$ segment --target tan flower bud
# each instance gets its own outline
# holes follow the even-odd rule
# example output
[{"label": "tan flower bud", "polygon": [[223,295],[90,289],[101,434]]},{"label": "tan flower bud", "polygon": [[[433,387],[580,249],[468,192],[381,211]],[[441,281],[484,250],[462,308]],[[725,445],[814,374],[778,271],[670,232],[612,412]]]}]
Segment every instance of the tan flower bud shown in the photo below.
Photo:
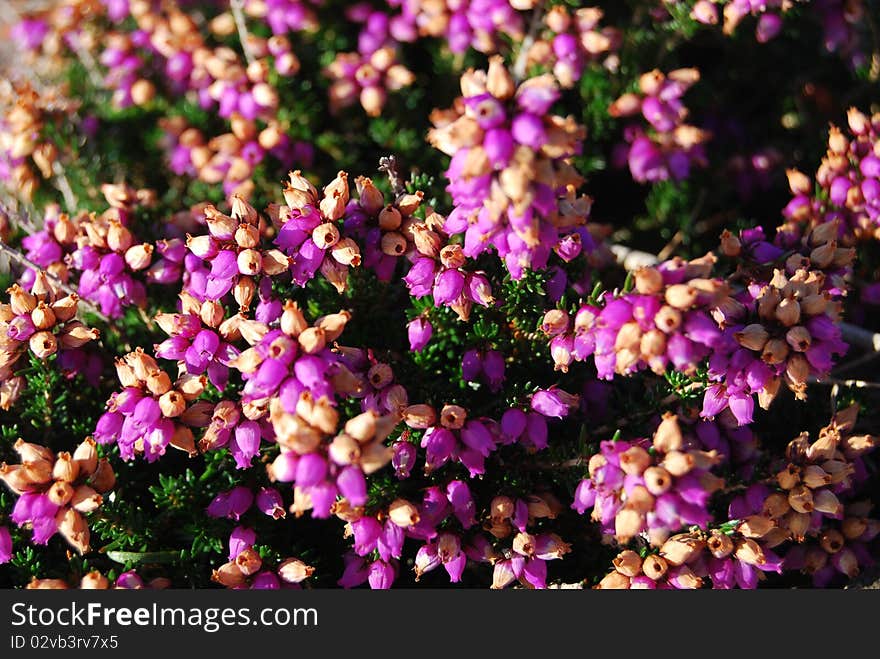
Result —
[{"label": "tan flower bud", "polygon": [[30,336],[29,343],[29,349],[40,359],[46,359],[55,353],[59,347],[55,336],[49,332],[41,331]]},{"label": "tan flower bud", "polygon": [[669,451],[663,459],[662,465],[670,474],[676,477],[683,476],[691,471],[694,467],[694,459],[690,454],[679,451]]},{"label": "tan flower bud", "polygon": [[283,332],[289,336],[297,338],[308,326],[303,314],[296,302],[288,300],[284,305],[284,309],[280,321],[280,325]]},{"label": "tan flower bud", "polygon": [[90,478],[89,482],[96,491],[101,493],[105,493],[109,491],[115,486],[116,478],[112,468],[107,458],[101,458],[94,473]]},{"label": "tan flower bud", "polygon": [[611,562],[617,572],[627,577],[634,577],[641,575],[642,559],[635,551],[629,550],[624,550],[617,555]]},{"label": "tan flower bud", "polygon": [[605,576],[595,587],[595,589],[630,589],[631,578],[615,570]]},{"label": "tan flower bud", "polygon": [[53,483],[47,492],[47,496],[52,503],[58,506],[65,506],[70,501],[74,494],[74,487],[68,482],[59,480]]},{"label": "tan flower bud", "polygon": [[73,508],[63,508],[56,514],[56,521],[59,531],[64,539],[81,554],[88,553],[90,537],[88,526],[82,515],[78,511]]},{"label": "tan flower bud", "polygon": [[277,573],[282,580],[288,583],[299,583],[303,581],[314,573],[314,568],[295,558],[289,558],[284,561],[278,566]]},{"label": "tan flower bud", "polygon": [[400,211],[392,205],[387,205],[378,213],[378,224],[383,231],[395,231],[399,229],[402,223],[402,216]]},{"label": "tan flower bud", "polygon": [[666,560],[662,557],[655,554],[650,554],[644,558],[642,566],[642,572],[650,578],[656,581],[663,577],[666,573],[669,566]]},{"label": "tan flower bud", "polygon": [[659,330],[668,334],[672,333],[680,327],[682,322],[682,317],[679,311],[668,305],[664,305],[657,313],[654,320],[656,326]]},{"label": "tan flower bud", "polygon": [[720,250],[725,256],[732,258],[738,257],[741,253],[742,247],[740,240],[728,230],[724,230],[721,235]]},{"label": "tan flower bud", "polygon": [[788,357],[789,351],[788,343],[780,339],[769,339],[764,347],[761,357],[764,362],[771,365],[782,363]]},{"label": "tan flower bud", "polygon": [[813,493],[810,489],[803,485],[797,485],[789,491],[788,498],[789,505],[798,513],[811,513],[814,509]]},{"label": "tan flower bud", "polygon": [[733,552],[734,548],[734,544],[730,537],[715,530],[707,540],[707,548],[714,557],[720,559],[725,558]]},{"label": "tan flower bud", "polygon": [[656,450],[663,453],[679,450],[683,445],[683,439],[677,416],[668,412],[663,415],[662,420],[654,434],[653,445]]},{"label": "tan flower bud", "polygon": [[75,348],[80,347],[91,341],[99,339],[100,334],[99,330],[87,327],[78,321],[71,321],[66,324],[63,330],[58,336],[60,344],[63,348]]},{"label": "tan flower bud", "polygon": [[436,411],[430,405],[424,404],[415,404],[404,408],[402,412],[402,419],[407,426],[414,429],[425,429],[431,427],[436,423],[437,417]]},{"label": "tan flower bud", "polygon": [[767,562],[763,551],[758,543],[751,539],[746,538],[740,540],[735,543],[735,547],[734,556],[739,560],[747,564],[757,566],[763,565]]},{"label": "tan flower bud", "polygon": [[619,543],[624,544],[641,531],[644,524],[643,516],[637,511],[629,508],[623,508],[617,514],[615,518],[615,537]]},{"label": "tan flower bud", "polygon": [[762,515],[753,515],[744,519],[742,523],[737,526],[737,531],[748,538],[761,538],[771,531],[775,526],[774,522],[770,519]]},{"label": "tan flower bud", "polygon": [[143,243],[128,248],[125,253],[125,261],[131,269],[135,271],[142,270],[148,266],[153,256],[153,246],[148,243]]},{"label": "tan flower bud", "polygon": [[664,467],[653,466],[646,469],[644,473],[645,486],[651,494],[658,496],[668,491],[672,484],[673,478]]},{"label": "tan flower bud", "polygon": [[669,565],[678,566],[688,563],[699,555],[706,546],[706,542],[690,535],[684,534],[679,534],[671,537],[660,547],[660,555],[666,560]]},{"label": "tan flower bud", "polygon": [[53,309],[44,302],[39,302],[36,308],[31,313],[31,320],[34,326],[38,330],[47,330],[56,324],[56,318]]},{"label": "tan flower bud", "polygon": [[37,444],[25,442],[19,438],[13,445],[14,450],[19,454],[22,462],[32,462],[40,460],[48,462],[51,464],[55,462],[55,455],[49,448]]},{"label": "tan flower bud", "polygon": [[843,535],[838,530],[830,529],[822,532],[819,536],[819,544],[826,553],[830,554],[834,554],[842,550],[845,545],[845,540]]},{"label": "tan flower bud", "polygon": [[750,324],[734,334],[734,337],[740,345],[750,350],[761,352],[768,341],[769,334],[762,324]]},{"label": "tan flower bud", "polygon": [[212,573],[211,580],[228,588],[244,585],[247,577],[241,570],[238,564],[233,560],[222,565]]},{"label": "tan flower bud", "polygon": [[651,458],[646,450],[638,446],[633,446],[619,455],[620,467],[626,474],[635,475],[641,474],[651,463]]},{"label": "tan flower bud", "polygon": [[259,571],[262,566],[262,560],[258,552],[252,547],[248,547],[241,551],[234,561],[243,575],[249,576]]},{"label": "tan flower bud", "polygon": [[440,415],[440,423],[443,427],[451,429],[458,429],[462,428],[466,420],[467,414],[465,409],[460,406],[446,404],[442,409]]},{"label": "tan flower bud", "polygon": [[83,590],[107,590],[110,586],[108,579],[96,570],[93,570],[83,576],[80,582],[79,588]]},{"label": "tan flower bud", "polygon": [[417,224],[412,227],[412,237],[416,250],[421,254],[435,259],[440,254],[442,241],[439,235],[434,231],[421,224]]},{"label": "tan flower bud", "polygon": [[58,453],[52,469],[52,477],[57,480],[62,480],[72,484],[76,480],[79,474],[79,465],[68,451]]},{"label": "tan flower bud", "polygon": [[771,519],[779,519],[789,512],[790,506],[788,502],[788,498],[786,494],[776,492],[769,495],[765,500],[762,506],[762,513]]},{"label": "tan flower bud", "polygon": [[359,247],[352,239],[347,237],[339,240],[331,249],[331,254],[334,260],[341,264],[356,267],[360,265],[361,261],[361,256]]},{"label": "tan flower bud", "polygon": [[486,91],[496,98],[503,101],[512,98],[516,90],[516,85],[502,58],[496,55],[490,58],[488,69],[486,76]]},{"label": "tan flower bud", "polygon": [[103,498],[92,488],[87,485],[81,485],[75,488],[71,501],[71,506],[81,513],[86,514],[95,510],[102,504]]},{"label": "tan flower bud", "polygon": [[57,322],[65,322],[73,318],[76,314],[79,296],[75,294],[70,294],[55,301],[51,306],[51,308]]}]

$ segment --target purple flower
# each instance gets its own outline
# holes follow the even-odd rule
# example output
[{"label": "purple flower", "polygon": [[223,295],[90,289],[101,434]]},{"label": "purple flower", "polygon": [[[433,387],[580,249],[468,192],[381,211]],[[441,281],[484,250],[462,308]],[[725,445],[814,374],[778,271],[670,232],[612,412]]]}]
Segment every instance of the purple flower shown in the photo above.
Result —
[{"label": "purple flower", "polygon": [[433,328],[430,322],[425,318],[421,316],[411,321],[407,326],[408,337],[410,345],[410,350],[414,352],[420,352],[428,343],[432,336]]},{"label": "purple flower", "polygon": [[11,535],[8,528],[3,525],[0,529],[0,564],[6,563],[11,560],[13,546]]}]

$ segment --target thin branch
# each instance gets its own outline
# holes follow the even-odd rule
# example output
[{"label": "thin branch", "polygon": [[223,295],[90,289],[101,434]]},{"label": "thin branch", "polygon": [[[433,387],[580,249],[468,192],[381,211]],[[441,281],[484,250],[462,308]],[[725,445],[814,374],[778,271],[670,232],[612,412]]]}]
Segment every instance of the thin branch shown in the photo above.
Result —
[{"label": "thin branch", "polygon": [[400,176],[397,159],[394,155],[380,157],[378,170],[384,172],[388,178],[392,191],[397,199],[406,193],[406,188],[404,183]]},{"label": "thin branch", "polygon": [[57,186],[63,197],[66,205],[70,212],[75,212],[79,205],[77,197],[73,191],[65,172],[64,168],[57,159],[53,163],[53,172],[56,178]]},{"label": "thin branch", "polygon": [[519,82],[525,78],[528,55],[535,41],[541,26],[543,17],[543,2],[538,2],[533,10],[528,31],[522,42],[515,62],[513,66],[512,73],[515,79]]},{"label": "thin branch", "polygon": [[825,377],[821,378],[811,378],[808,383],[815,385],[819,385],[834,386],[852,388],[859,388],[880,389],[880,382],[877,382],[854,379],[845,380],[832,377]]},{"label": "thin branch", "polygon": [[243,0],[230,0],[230,6],[234,19],[238,33],[244,55],[248,65],[252,64],[255,60],[251,47],[243,10]]}]

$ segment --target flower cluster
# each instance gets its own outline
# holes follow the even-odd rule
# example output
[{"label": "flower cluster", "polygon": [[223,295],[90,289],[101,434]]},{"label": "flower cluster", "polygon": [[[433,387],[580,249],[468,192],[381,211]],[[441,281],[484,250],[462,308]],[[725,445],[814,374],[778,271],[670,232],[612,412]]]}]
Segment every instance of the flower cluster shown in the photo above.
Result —
[{"label": "flower cluster", "polygon": [[812,443],[806,432],[788,444],[787,450],[788,462],[775,476],[773,487],[759,483],[749,486],[744,493],[733,498],[728,509],[729,521],[708,531],[694,530],[669,537],[660,547],[658,553],[642,557],[632,550],[624,550],[613,561],[614,570],[600,581],[598,588],[699,588],[707,582],[715,589],[739,588],[752,589],[770,572],[780,573],[784,570],[801,570],[811,575],[815,585],[827,585],[838,573],[850,578],[858,574],[859,566],[873,563],[866,545],[880,533],[880,521],[869,517],[871,506],[869,502],[851,500],[854,482],[865,477],[862,456],[876,447],[877,437],[851,434],[859,408],[853,406],[838,413]]},{"label": "flower cluster", "polygon": [[89,552],[90,534],[85,516],[100,507],[103,501],[102,495],[113,489],[116,480],[112,467],[106,458],[99,458],[95,442],[87,437],[73,453],[63,452],[55,453],[43,446],[18,440],[13,447],[20,456],[21,463],[14,465],[0,464],[0,478],[19,497],[9,518],[20,527],[28,525],[32,530],[34,544],[45,544],[58,532],[80,554]]},{"label": "flower cluster", "polygon": [[633,117],[639,114],[648,122],[648,130],[636,123],[629,124],[624,131],[625,144],[618,145],[615,154],[615,161],[621,166],[627,164],[634,179],[640,182],[653,182],[665,180],[681,180],[688,177],[693,166],[705,166],[706,160],[703,144],[711,137],[708,132],[686,122],[690,113],[682,100],[683,95],[699,80],[700,74],[696,68],[673,70],[666,74],[656,69],[639,77],[638,92],[628,92],[613,102],[608,111],[612,117]]},{"label": "flower cluster", "polygon": [[768,550],[764,550],[755,540],[737,533],[713,530],[709,534],[701,531],[673,535],[662,545],[657,553],[650,553],[643,557],[633,550],[623,550],[612,561],[613,569],[595,587],[599,589],[670,589],[689,590],[698,589],[709,583],[713,589],[729,589],[737,586],[744,589],[754,589],[767,572],[781,572],[782,559]]},{"label": "flower cluster", "polygon": [[839,233],[832,237],[846,246],[860,240],[880,238],[880,156],[877,155],[880,143],[880,115],[867,116],[854,107],[847,112],[848,135],[833,125],[829,133],[828,148],[815,176],[815,183],[806,175],[796,170],[788,170],[788,180],[793,197],[782,213],[793,227],[804,226],[801,233],[813,226],[839,220]]},{"label": "flower cluster", "polygon": [[563,236],[575,232],[586,223],[591,204],[589,197],[575,198],[574,193],[582,180],[567,160],[580,152],[585,130],[572,118],[549,114],[560,93],[553,77],[546,74],[517,84],[499,57],[492,57],[487,71],[468,70],[461,78],[462,97],[451,110],[433,112],[434,127],[427,136],[431,144],[452,158],[446,175],[450,182],[447,188],[455,207],[445,221],[447,234],[464,234],[463,255],[474,257],[492,248],[503,258],[512,276],[519,279],[525,269],[542,269],[546,266],[552,250]]},{"label": "flower cluster", "polygon": [[22,375],[16,375],[16,371],[28,353],[40,360],[46,360],[57,354],[60,368],[69,375],[81,372],[94,379],[96,363],[82,348],[99,337],[98,329],[90,328],[75,318],[78,309],[79,297],[74,293],[61,296],[57,286],[42,271],[36,274],[30,293],[17,284],[7,290],[10,302],[0,304],[0,408],[9,409],[19,397],[25,384]]},{"label": "flower cluster", "polygon": [[550,352],[557,370],[567,371],[572,362],[585,360],[593,355],[599,379],[610,379],[616,374],[629,374],[647,368],[661,375],[670,364],[677,370],[691,373],[719,342],[722,334],[709,312],[727,296],[727,285],[722,280],[709,278],[716,258],[710,254],[690,262],[674,259],[654,267],[646,267],[635,272],[634,291],[616,297],[606,294],[600,301],[601,306],[582,305],[573,320],[565,310],[555,309],[545,313],[541,329],[551,339]]},{"label": "flower cluster", "polygon": [[531,9],[535,4],[534,0],[388,0],[388,4],[400,7],[400,14],[391,17],[388,28],[395,39],[405,42],[415,41],[419,37],[431,37],[444,39],[453,53],[462,53],[470,47],[484,53],[497,53],[500,36],[505,36],[518,39],[523,37],[523,20],[517,10]]},{"label": "flower cluster", "polygon": [[52,141],[43,137],[45,125],[57,121],[66,114],[76,109],[76,104],[57,89],[45,90],[39,93],[27,82],[14,87],[10,82],[4,80],[0,92],[0,180],[24,200],[31,200],[42,179],[51,179],[54,175],[53,167],[58,157],[58,148]]},{"label": "flower cluster", "polygon": [[572,507],[582,514],[592,507],[592,518],[601,523],[603,532],[612,536],[623,545],[642,533],[652,545],[661,546],[674,531],[692,525],[705,528],[712,518],[707,507],[711,495],[723,486],[723,481],[709,471],[720,461],[716,452],[685,448],[677,416],[668,414],[657,429],[652,440],[620,441],[605,441],[600,444],[600,452],[591,457],[589,464],[589,478],[580,482]]},{"label": "flower cluster", "polygon": [[222,183],[224,192],[228,195],[250,196],[253,191],[253,175],[255,168],[266,160],[267,156],[272,156],[283,166],[288,166],[295,162],[310,164],[314,155],[314,149],[309,143],[292,141],[277,121],[268,121],[263,128],[255,120],[237,116],[230,120],[230,132],[208,137],[203,131],[188,124],[182,116],[160,118],[159,125],[163,132],[163,143],[171,170],[179,176],[188,176],[208,184]]},{"label": "flower cluster", "polygon": [[551,69],[560,86],[567,89],[572,87],[580,80],[587,65],[601,60],[605,68],[612,69],[617,67],[619,62],[615,52],[619,47],[623,34],[617,29],[610,27],[599,28],[599,24],[604,15],[603,9],[596,7],[583,7],[571,12],[563,5],[557,5],[550,8],[544,17],[544,23],[550,34],[545,38],[535,40],[528,52],[529,62],[544,65]]},{"label": "flower cluster", "polygon": [[[837,222],[826,224],[809,233],[800,245],[809,255],[794,252],[785,261],[784,268],[775,268],[771,279],[767,283],[760,276],[750,280],[749,286],[712,312],[725,334],[709,360],[709,378],[720,382],[709,387],[704,398],[703,415],[712,417],[728,405],[741,423],[751,423],[754,403],[752,395],[757,394],[760,405],[767,410],[783,382],[801,399],[805,398],[808,378],[826,376],[837,357],[846,351],[839,326],[840,304],[832,299],[832,295],[845,292],[845,286],[837,287],[834,278],[822,271],[844,268],[850,264],[854,255],[852,250],[836,247]],[[738,258],[745,252],[763,259],[782,251],[765,242],[761,231],[750,231],[740,240],[728,234],[722,236],[722,252]]]},{"label": "flower cluster", "polygon": [[[155,194],[148,190],[135,190],[128,186],[105,184],[101,189],[111,207],[99,215],[81,212],[71,216],[60,211],[57,206],[49,207],[45,213],[43,228],[22,239],[26,255],[32,262],[63,282],[75,284],[79,295],[96,304],[104,315],[113,318],[121,316],[124,307],[133,305],[143,307],[146,302],[146,288],[137,274],[150,266],[154,250],[152,243],[139,241],[130,226],[134,208],[140,205],[149,205]],[[26,269],[19,281],[28,286],[35,275],[34,269]]]},{"label": "flower cluster", "polygon": [[344,214],[343,233],[347,236],[356,238],[363,247],[363,266],[374,271],[381,281],[390,281],[395,273],[395,268],[402,256],[414,261],[420,257],[435,259],[439,256],[444,236],[442,232],[443,217],[431,212],[424,221],[415,215],[422,204],[423,194],[420,190],[412,194],[404,193],[395,196],[391,203],[386,204],[384,194],[376,187],[371,179],[362,176],[356,178],[355,183],[358,198],[349,201]]},{"label": "flower cluster", "polygon": [[187,423],[187,412],[191,402],[198,398],[204,390],[207,382],[207,377],[184,374],[172,383],[170,376],[158,366],[155,359],[139,348],[116,361],[116,372],[123,389],[113,394],[107,402],[107,410],[97,422],[94,438],[100,444],[117,443],[122,459],[129,460],[141,454],[151,463],[163,455],[169,445],[194,455],[193,434]]},{"label": "flower cluster", "polygon": [[348,268],[360,266],[362,260],[360,249],[353,239],[341,235],[338,221],[342,218],[350,198],[347,173],[339,172],[335,179],[324,188],[320,197],[315,187],[298,171],[290,172],[289,181],[284,191],[285,205],[270,208],[270,216],[279,228],[275,242],[292,259],[290,270],[293,282],[301,286],[310,280],[319,272],[341,292],[346,289]]},{"label": "flower cluster", "polygon": [[300,583],[313,574],[314,568],[294,557],[284,559],[273,569],[266,568],[263,560],[253,546],[256,541],[256,533],[251,529],[243,527],[236,527],[231,534],[229,540],[229,561],[213,571],[212,580],[228,588],[235,589],[263,589],[296,588]]},{"label": "flower cluster", "polygon": [[236,195],[231,200],[231,215],[226,215],[210,205],[204,208],[204,215],[208,230],[207,235],[187,236],[186,247],[199,263],[188,268],[186,291],[199,301],[210,300],[222,300],[231,291],[241,311],[249,310],[261,277],[277,275],[288,270],[289,258],[278,249],[264,249],[261,244],[266,228],[266,223],[252,206]]},{"label": "flower cluster", "polygon": [[379,116],[387,100],[387,93],[398,91],[412,84],[415,76],[408,69],[397,61],[396,51],[390,47],[382,47],[372,52],[366,53],[355,52],[349,53],[338,53],[332,63],[325,69],[325,73],[332,82],[329,91],[329,103],[331,111],[335,112],[358,102],[369,116]]}]

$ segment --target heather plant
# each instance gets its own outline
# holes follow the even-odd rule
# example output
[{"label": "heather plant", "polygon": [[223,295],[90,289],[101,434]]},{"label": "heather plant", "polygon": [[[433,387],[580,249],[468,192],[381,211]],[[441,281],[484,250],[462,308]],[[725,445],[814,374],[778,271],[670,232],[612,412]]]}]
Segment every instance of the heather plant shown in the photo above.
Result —
[{"label": "heather plant", "polygon": [[880,282],[880,129],[878,4],[872,0],[567,2],[562,0],[63,0],[0,15],[22,49],[0,69],[0,479],[0,587],[310,589],[319,587],[660,588],[840,587],[870,570],[880,551],[876,460]]}]

